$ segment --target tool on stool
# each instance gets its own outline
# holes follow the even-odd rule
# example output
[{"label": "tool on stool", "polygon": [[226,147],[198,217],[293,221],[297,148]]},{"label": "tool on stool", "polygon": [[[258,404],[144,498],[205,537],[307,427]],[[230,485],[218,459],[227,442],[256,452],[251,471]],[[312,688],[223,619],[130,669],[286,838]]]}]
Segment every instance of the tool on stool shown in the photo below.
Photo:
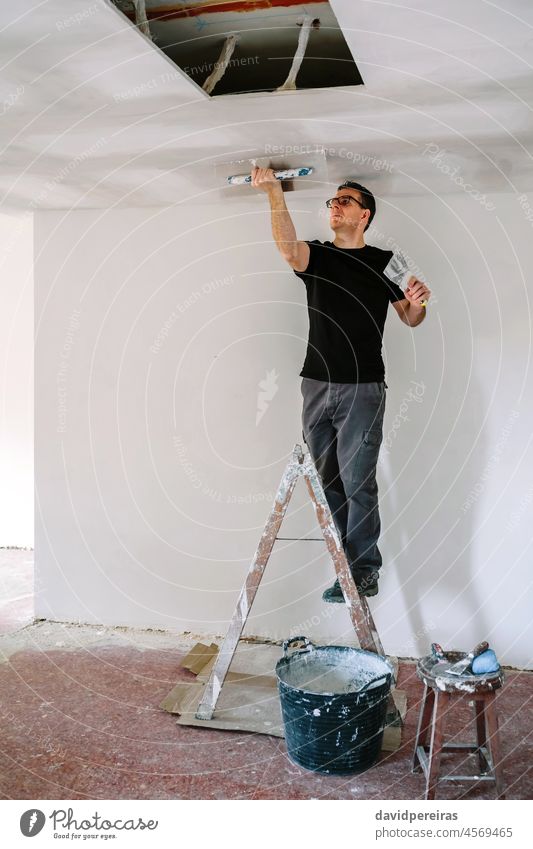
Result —
[{"label": "tool on stool", "polygon": [[439,661],[445,661],[445,656],[442,647],[436,643],[432,643],[431,648],[432,654],[435,659]]},{"label": "tool on stool", "polygon": [[[492,782],[495,786],[497,798],[504,799],[504,781],[496,704],[496,690],[502,687],[504,680],[503,670],[490,674],[478,675],[472,674],[448,675],[448,669],[469,659],[458,652],[444,652],[444,662],[433,649],[432,654],[420,659],[417,664],[416,673],[424,684],[424,693],[421,704],[413,758],[413,771],[423,771],[426,782],[425,799],[435,799],[438,782]],[[472,702],[474,710],[476,740],[471,742],[459,742],[455,733],[451,742],[445,742],[445,718],[448,719],[454,705],[462,701]],[[460,774],[456,771],[441,776],[440,771],[443,752],[452,755],[463,755],[464,762],[471,755],[477,756],[478,768],[473,774]]]},{"label": "tool on stool", "polygon": [[473,659],[471,666],[473,674],[478,675],[488,674],[498,672],[500,668],[500,666],[495,653],[492,649],[488,649]]},{"label": "tool on stool", "polygon": [[448,668],[446,674],[457,676],[461,676],[467,671],[471,664],[473,659],[484,652],[489,648],[489,643],[485,641],[480,643],[462,659]]}]

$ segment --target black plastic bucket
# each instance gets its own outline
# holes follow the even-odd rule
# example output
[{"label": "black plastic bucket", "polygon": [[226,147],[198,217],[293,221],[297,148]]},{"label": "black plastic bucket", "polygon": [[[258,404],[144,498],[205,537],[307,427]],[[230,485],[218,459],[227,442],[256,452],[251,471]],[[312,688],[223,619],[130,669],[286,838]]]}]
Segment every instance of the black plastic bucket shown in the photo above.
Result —
[{"label": "black plastic bucket", "polygon": [[[292,761],[308,770],[330,774],[351,774],[365,770],[376,762],[381,748],[389,694],[394,675],[393,668],[386,658],[368,651],[340,646],[316,646],[305,637],[295,637],[283,643],[284,657],[277,662],[276,671],[288,754]],[[301,649],[292,651],[299,642]]]}]

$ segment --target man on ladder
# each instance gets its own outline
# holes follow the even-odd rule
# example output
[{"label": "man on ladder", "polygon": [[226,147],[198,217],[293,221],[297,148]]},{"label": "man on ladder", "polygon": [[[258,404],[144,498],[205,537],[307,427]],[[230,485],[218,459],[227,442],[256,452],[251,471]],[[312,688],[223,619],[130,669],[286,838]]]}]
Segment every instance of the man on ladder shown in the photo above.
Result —
[{"label": "man on ladder", "polygon": [[[303,403],[302,420],[303,436],[320,477],[359,595],[370,596],[377,594],[379,570],[383,562],[378,544],[381,527],[379,513],[376,469],[382,436],[387,387],[381,350],[388,303],[392,303],[401,320],[410,327],[418,326],[425,318],[425,306],[431,293],[423,282],[412,276],[405,291],[382,274],[393,253],[365,243],[363,235],[375,215],[376,203],[371,192],[359,183],[345,181],[326,205],[329,209],[329,224],[335,235],[333,241],[299,241],[285,202],[281,183],[271,169],[253,168],[252,186],[267,193],[270,203],[273,236],[281,255],[306,285],[309,320],[309,336],[306,357],[301,371]],[[322,595],[326,602],[344,602],[343,592],[337,579]]]}]

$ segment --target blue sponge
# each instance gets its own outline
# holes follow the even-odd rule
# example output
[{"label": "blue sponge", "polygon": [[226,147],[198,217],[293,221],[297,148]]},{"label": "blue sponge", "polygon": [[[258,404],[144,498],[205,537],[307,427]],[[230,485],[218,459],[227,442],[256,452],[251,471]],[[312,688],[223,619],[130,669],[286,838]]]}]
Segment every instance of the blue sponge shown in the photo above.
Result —
[{"label": "blue sponge", "polygon": [[473,659],[471,666],[472,672],[475,674],[488,674],[497,672],[500,668],[500,666],[494,651],[492,649],[488,649]]}]

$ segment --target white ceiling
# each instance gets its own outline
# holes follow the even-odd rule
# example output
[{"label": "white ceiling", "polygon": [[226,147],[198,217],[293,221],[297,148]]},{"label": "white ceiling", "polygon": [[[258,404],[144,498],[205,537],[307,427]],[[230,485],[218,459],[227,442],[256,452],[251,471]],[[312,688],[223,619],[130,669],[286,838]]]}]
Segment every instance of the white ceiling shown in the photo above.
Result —
[{"label": "white ceiling", "polygon": [[[168,205],[178,201],[219,202],[223,196],[214,163],[264,154],[266,146],[328,147],[328,175],[333,186],[349,175],[372,187],[378,195],[456,192],[460,178],[482,192],[533,189],[533,4],[528,0],[506,0],[501,9],[487,0],[335,0],[331,3],[366,85],[357,87],[209,98],[105,0],[21,0],[0,4],[0,25],[2,32],[0,195],[4,208],[43,208]],[[309,181],[306,191],[323,195],[327,187]]]}]

